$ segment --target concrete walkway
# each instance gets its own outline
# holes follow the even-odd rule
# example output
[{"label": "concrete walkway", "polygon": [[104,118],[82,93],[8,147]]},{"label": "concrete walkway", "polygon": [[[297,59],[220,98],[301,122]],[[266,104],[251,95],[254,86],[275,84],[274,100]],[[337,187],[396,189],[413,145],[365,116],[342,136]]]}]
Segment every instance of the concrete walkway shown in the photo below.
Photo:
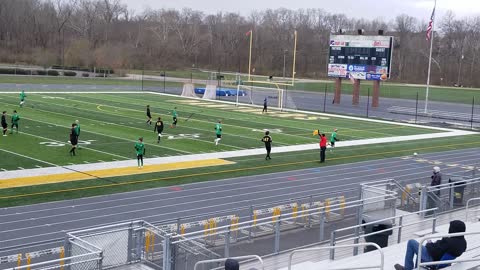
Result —
[{"label": "concrete walkway", "polygon": [[[34,169],[9,171],[0,173],[0,180],[30,177],[38,176],[62,174],[74,172],[81,172],[90,173],[99,170],[127,168],[136,166],[136,160],[118,161],[55,167],[50,167]],[[251,156],[260,155],[265,154],[265,149],[261,148],[232,151],[221,152],[215,153],[197,154],[168,157],[164,157],[145,159],[145,166],[171,163],[201,161],[215,159],[222,159]],[[437,138],[444,138],[461,136],[465,135],[476,134],[476,132],[456,130],[449,130],[451,131],[429,134],[425,134],[379,138],[347,141],[340,141],[336,143],[336,147],[345,147],[378,144],[399,142],[417,140],[425,140]],[[308,144],[288,146],[276,147],[272,149],[272,153],[282,153],[311,150],[319,149],[318,144],[314,144]]]}]

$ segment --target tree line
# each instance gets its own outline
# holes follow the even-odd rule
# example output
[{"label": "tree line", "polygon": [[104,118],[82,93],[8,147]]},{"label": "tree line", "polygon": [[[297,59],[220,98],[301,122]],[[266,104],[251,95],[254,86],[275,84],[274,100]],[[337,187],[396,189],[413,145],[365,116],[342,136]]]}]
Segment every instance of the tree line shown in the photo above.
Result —
[{"label": "tree line", "polygon": [[[116,69],[177,69],[200,68],[223,71],[248,72],[248,57],[249,39],[245,34],[253,29],[253,47],[252,56],[255,73],[278,76],[282,76],[284,60],[287,74],[291,74],[294,31],[298,31],[297,76],[316,78],[326,78],[329,36],[343,28],[352,35],[359,29],[364,29],[366,34],[376,34],[379,29],[395,37],[393,57],[392,79],[399,82],[425,83],[428,63],[429,43],[425,39],[425,30],[428,22],[403,14],[386,21],[381,19],[354,19],[341,14],[333,14],[321,9],[291,10],[282,8],[251,12],[247,17],[236,13],[223,12],[208,14],[187,8],[180,10],[168,9],[146,10],[140,13],[133,12],[120,0],[1,0],[0,5],[0,61],[8,63],[29,63],[47,67],[54,65],[86,67],[106,67]],[[432,80],[434,84],[451,85],[457,83],[467,86],[480,87],[479,65],[480,39],[480,16],[457,18],[451,11],[443,17],[437,18],[433,49]]]}]

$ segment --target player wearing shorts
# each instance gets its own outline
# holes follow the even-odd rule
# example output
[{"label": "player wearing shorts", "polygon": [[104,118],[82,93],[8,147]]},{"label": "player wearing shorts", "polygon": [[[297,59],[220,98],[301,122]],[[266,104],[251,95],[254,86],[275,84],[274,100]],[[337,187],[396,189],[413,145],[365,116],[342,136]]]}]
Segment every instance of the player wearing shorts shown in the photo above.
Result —
[{"label": "player wearing shorts", "polygon": [[173,128],[175,128],[177,124],[178,119],[177,121],[178,114],[176,110],[177,108],[176,106],[172,112],[173,120],[173,121],[170,127]]},{"label": "player wearing shorts", "polygon": [[71,149],[69,152],[70,156],[74,156],[76,155],[75,151],[78,143],[78,137],[76,129],[77,125],[78,124],[73,123],[71,127],[70,137]]},{"label": "player wearing shorts", "polygon": [[146,124],[151,125],[152,123],[151,119],[152,119],[150,108],[149,104],[148,106],[147,104],[146,113],[147,119]]},{"label": "player wearing shorts", "polygon": [[158,117],[158,119],[156,123],[154,128],[154,132],[158,133],[157,139],[157,143],[161,143],[160,142],[162,135],[162,134],[164,127],[163,120],[162,122],[161,117]]},{"label": "player wearing shorts", "polygon": [[266,154],[265,160],[268,160],[272,158],[270,157],[271,149],[272,139],[268,130],[267,132],[266,130],[265,135],[262,139],[262,143],[263,142],[265,143],[265,147],[267,152],[267,156]]},{"label": "player wearing shorts", "polygon": [[137,158],[137,162],[138,168],[142,168],[143,166],[143,156],[144,156],[146,151],[145,150],[145,146],[143,142],[143,138],[141,136],[138,141],[139,142],[136,142],[134,147],[136,151]]},{"label": "player wearing shorts", "polygon": [[[339,130],[335,128],[333,132],[331,134],[329,142],[330,142],[331,148],[334,148],[335,146],[335,142],[338,141],[337,134],[337,130]],[[331,149],[330,151],[332,151]]]},{"label": "player wearing shorts", "polygon": [[25,93],[24,94],[24,90],[22,90],[22,92],[20,94],[20,107],[23,107],[23,105],[25,102],[25,98],[27,97]]},{"label": "player wearing shorts", "polygon": [[221,120],[219,120],[215,127],[216,133],[216,138],[215,141],[214,139],[215,145],[219,145],[218,144],[222,137],[222,129]]},{"label": "player wearing shorts", "polygon": [[14,110],[13,113],[11,120],[12,124],[11,126],[11,130],[10,134],[13,134],[13,129],[14,127],[16,128],[16,132],[18,135],[18,123],[20,119],[20,116],[18,115],[16,110]]},{"label": "player wearing shorts", "polygon": [[7,136],[8,126],[6,118],[7,116],[6,111],[3,111],[2,114],[1,120],[1,124],[3,131],[3,136]]}]

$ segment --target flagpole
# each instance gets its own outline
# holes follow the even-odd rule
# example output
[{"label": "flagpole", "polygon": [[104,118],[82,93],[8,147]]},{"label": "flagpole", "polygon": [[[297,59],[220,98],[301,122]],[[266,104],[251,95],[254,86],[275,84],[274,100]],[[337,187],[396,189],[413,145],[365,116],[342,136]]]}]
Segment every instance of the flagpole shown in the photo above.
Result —
[{"label": "flagpole", "polygon": [[[425,104],[424,113],[427,113],[428,111],[428,104],[429,92],[430,80],[431,72],[432,54],[433,44],[434,34],[434,30],[435,22],[436,12],[434,12],[433,16],[431,34],[430,43],[429,62],[428,67],[427,82],[426,91]],[[436,3],[437,1],[435,0],[434,9],[435,11],[436,9]]]},{"label": "flagpole", "polygon": [[248,81],[251,81],[251,67],[252,51],[253,35],[253,30],[250,30],[250,40],[249,57],[249,66],[248,77]]}]

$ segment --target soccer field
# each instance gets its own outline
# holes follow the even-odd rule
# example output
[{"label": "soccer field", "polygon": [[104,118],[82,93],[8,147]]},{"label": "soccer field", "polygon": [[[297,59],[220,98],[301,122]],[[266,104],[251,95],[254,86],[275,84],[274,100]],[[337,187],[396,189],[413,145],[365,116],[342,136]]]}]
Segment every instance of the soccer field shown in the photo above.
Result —
[{"label": "soccer field", "polygon": [[[274,141],[274,147],[318,142],[318,138],[312,135],[313,130],[317,129],[328,134],[335,128],[339,128],[338,137],[342,140],[355,140],[439,132],[434,130],[335,117],[273,111],[268,114],[261,114],[261,108],[239,107],[227,104],[148,93],[70,93],[66,94],[54,93],[42,94],[28,93],[27,102],[23,108],[19,107],[18,94],[2,94],[0,98],[0,108],[11,114],[14,109],[20,113],[20,133],[0,138],[2,161],[0,170],[9,170],[92,163],[131,159],[135,159],[134,143],[139,137],[143,137],[146,144],[146,157],[159,157],[258,148],[263,146],[260,140],[265,130],[270,130]],[[79,120],[81,125],[80,148],[76,157],[69,157],[70,146],[68,142],[70,127],[75,120]],[[165,128],[161,143],[157,144],[153,127],[146,124],[146,104],[151,106],[153,120],[160,116],[164,120]],[[215,123],[219,120],[223,121],[223,138],[219,146],[215,146],[213,142],[215,135]],[[177,106],[179,117],[177,128],[168,128],[172,121],[171,111]]]}]

